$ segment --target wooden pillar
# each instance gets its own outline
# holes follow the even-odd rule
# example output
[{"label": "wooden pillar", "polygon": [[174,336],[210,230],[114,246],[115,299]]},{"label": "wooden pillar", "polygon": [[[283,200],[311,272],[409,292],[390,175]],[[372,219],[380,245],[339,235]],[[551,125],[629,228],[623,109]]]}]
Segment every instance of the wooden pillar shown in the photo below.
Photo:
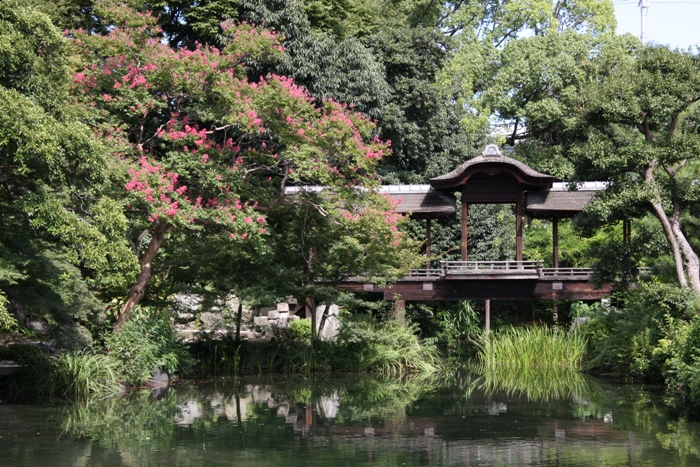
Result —
[{"label": "wooden pillar", "polygon": [[486,335],[490,335],[490,299],[486,299],[488,300],[485,300],[485,331]]},{"label": "wooden pillar", "polygon": [[467,261],[468,253],[468,204],[464,200],[464,192],[462,198],[462,221],[461,244],[461,257],[462,261]]},{"label": "wooden pillar", "polygon": [[429,217],[426,221],[426,251],[427,269],[430,270],[431,268],[431,220]]},{"label": "wooden pillar", "polygon": [[552,223],[553,231],[553,267],[558,269],[559,265],[559,253],[558,230],[558,218],[554,218]]},{"label": "wooden pillar", "polygon": [[516,203],[516,261],[520,262],[523,258],[523,196],[521,191],[518,195]]}]

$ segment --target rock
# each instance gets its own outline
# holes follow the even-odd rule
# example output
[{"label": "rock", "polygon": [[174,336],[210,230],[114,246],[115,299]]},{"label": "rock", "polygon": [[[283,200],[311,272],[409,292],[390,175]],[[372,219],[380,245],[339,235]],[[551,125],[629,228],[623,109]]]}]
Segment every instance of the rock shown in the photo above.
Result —
[{"label": "rock", "polygon": [[177,311],[188,312],[192,313],[197,311],[200,307],[202,300],[203,299],[199,296],[191,294],[177,294],[173,296],[173,306]]},{"label": "rock", "polygon": [[[321,340],[336,340],[340,324],[338,316],[339,314],[339,309],[337,305],[331,304],[328,311],[328,315],[323,329],[320,330],[319,336]],[[324,304],[317,305],[316,314],[316,326],[319,327],[322,320],[322,318],[326,305]]]},{"label": "rock", "polygon": [[300,319],[300,317],[296,315],[292,315],[288,317],[288,321],[292,321]]},{"label": "rock", "polygon": [[259,307],[257,310],[258,314],[261,315],[267,315],[269,311],[276,311],[276,306],[268,306],[266,307]]},{"label": "rock", "polygon": [[200,315],[200,320],[202,328],[208,329],[212,329],[217,328],[225,326],[224,325],[223,317],[219,313],[205,312],[201,312]]},{"label": "rock", "polygon": [[289,304],[287,303],[278,303],[276,306],[277,311],[282,312],[289,312]]},{"label": "rock", "polygon": [[10,297],[8,306],[8,310],[17,320],[21,324],[25,324],[25,321],[29,315],[29,307],[13,297]]},{"label": "rock", "polygon": [[278,319],[280,315],[279,311],[276,310],[272,310],[267,313],[267,317],[270,319]]},{"label": "rock", "polygon": [[290,319],[289,318],[289,312],[280,312],[279,315],[279,319],[284,320]]},{"label": "rock", "polygon": [[32,330],[39,334],[44,335],[48,334],[49,330],[48,324],[42,317],[28,316],[25,322],[25,326],[31,330]]},{"label": "rock", "polygon": [[590,317],[577,317],[572,321],[571,326],[569,330],[569,333],[573,332],[577,328],[585,326],[590,320]]},{"label": "rock", "polygon": [[149,381],[150,384],[160,386],[168,384],[170,379],[169,374],[165,371],[161,369],[156,369],[151,377]]},{"label": "rock", "polygon": [[178,324],[184,324],[192,322],[196,319],[194,314],[192,313],[177,313],[175,318],[175,322]]},{"label": "rock", "polygon": [[263,316],[259,316],[254,318],[254,324],[260,326],[264,325],[268,325],[268,317]]}]

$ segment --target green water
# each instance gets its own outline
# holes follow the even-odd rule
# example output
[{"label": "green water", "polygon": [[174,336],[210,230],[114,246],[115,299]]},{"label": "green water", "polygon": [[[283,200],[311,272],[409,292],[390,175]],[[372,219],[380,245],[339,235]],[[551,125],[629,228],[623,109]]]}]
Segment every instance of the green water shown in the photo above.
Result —
[{"label": "green water", "polygon": [[[700,424],[685,421],[677,401],[643,387],[604,383],[574,375],[558,375],[555,383],[534,378],[511,378],[501,375],[467,376],[456,373],[442,378],[402,381],[355,377],[313,379],[269,377],[231,381],[220,380],[179,385],[157,394],[142,392],[115,399],[68,406],[33,406],[0,404],[0,466],[189,466],[212,465],[255,466],[596,466],[700,466]],[[541,389],[525,387],[537,383]]]}]

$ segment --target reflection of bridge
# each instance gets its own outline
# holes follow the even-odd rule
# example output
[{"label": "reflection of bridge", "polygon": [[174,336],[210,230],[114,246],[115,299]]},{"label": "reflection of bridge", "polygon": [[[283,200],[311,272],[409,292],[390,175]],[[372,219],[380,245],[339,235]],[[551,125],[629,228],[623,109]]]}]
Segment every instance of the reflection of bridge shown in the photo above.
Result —
[{"label": "reflection of bridge", "polygon": [[[397,202],[396,211],[416,219],[426,219],[426,268],[412,271],[408,276],[388,287],[378,287],[358,279],[346,281],[341,286],[347,290],[361,292],[382,292],[385,299],[402,300],[523,299],[599,299],[610,295],[611,285],[607,284],[597,287],[591,282],[592,270],[587,268],[559,267],[558,219],[576,216],[598,191],[605,189],[607,183],[589,182],[577,184],[555,183],[553,176],[537,172],[521,162],[502,155],[496,145],[488,145],[482,156],[467,161],[449,173],[430,180],[431,185],[384,186],[379,190]],[[468,216],[470,204],[514,204],[516,217],[516,248],[515,261],[468,261]],[[436,269],[431,268],[431,220],[453,216],[461,213],[461,261],[445,261]],[[523,218],[527,217],[549,219],[552,229],[552,267],[546,268],[537,262],[523,261]],[[629,241],[630,227],[628,220],[624,224],[624,240]]]}]

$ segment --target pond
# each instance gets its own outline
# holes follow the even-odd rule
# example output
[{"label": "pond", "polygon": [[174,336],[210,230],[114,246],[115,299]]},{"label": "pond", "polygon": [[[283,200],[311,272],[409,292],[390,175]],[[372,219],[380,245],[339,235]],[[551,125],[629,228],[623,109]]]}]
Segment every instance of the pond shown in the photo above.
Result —
[{"label": "pond", "polygon": [[247,379],[188,382],[155,392],[137,392],[115,399],[60,406],[35,406],[0,404],[0,464],[4,466],[117,466],[200,465],[267,466],[593,466],[700,466],[700,425],[673,414],[682,410],[673,399],[643,387],[602,382],[577,375],[473,375],[457,372],[437,378],[381,379],[361,376],[316,378],[268,376]]}]

